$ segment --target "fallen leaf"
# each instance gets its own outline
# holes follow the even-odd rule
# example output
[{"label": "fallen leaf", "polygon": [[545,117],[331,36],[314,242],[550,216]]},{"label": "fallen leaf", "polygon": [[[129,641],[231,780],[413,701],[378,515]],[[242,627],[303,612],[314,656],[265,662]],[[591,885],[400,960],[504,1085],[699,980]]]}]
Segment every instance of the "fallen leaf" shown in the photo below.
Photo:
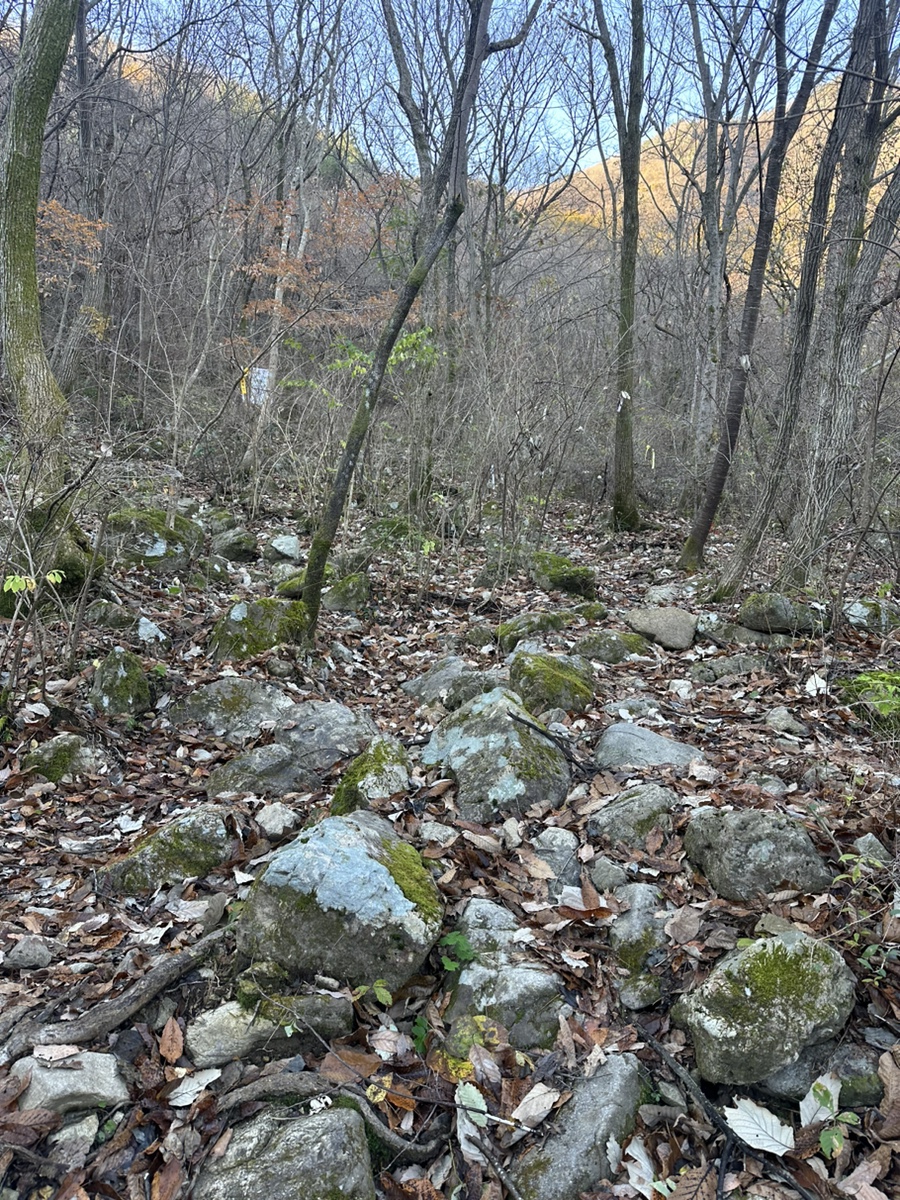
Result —
[{"label": "fallen leaf", "polygon": [[734,1108],[724,1108],[724,1115],[730,1127],[748,1146],[781,1156],[794,1148],[793,1129],[778,1120],[776,1116],[767,1109],[746,1098],[739,1098]]},{"label": "fallen leaf", "polygon": [[174,1063],[182,1056],[184,1047],[183,1032],[174,1016],[169,1018],[159,1038],[159,1051],[161,1056],[166,1062]]}]

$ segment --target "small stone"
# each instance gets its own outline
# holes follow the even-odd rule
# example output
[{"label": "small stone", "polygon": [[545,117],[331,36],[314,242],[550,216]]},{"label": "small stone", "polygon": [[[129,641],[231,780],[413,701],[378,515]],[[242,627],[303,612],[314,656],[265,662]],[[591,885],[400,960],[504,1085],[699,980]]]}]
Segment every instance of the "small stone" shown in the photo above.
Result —
[{"label": "small stone", "polygon": [[11,1074],[20,1078],[30,1072],[31,1082],[18,1101],[19,1109],[45,1108],[62,1114],[100,1108],[114,1108],[129,1101],[129,1089],[119,1073],[117,1060],[114,1055],[94,1052],[82,1052],[69,1058],[60,1066],[51,1066],[34,1057],[21,1058],[10,1067]]},{"label": "small stone", "polygon": [[764,719],[764,723],[770,728],[780,733],[801,737],[807,735],[809,731],[807,726],[795,719],[788,709],[784,706],[778,706],[769,712]]},{"label": "small stone", "polygon": [[595,751],[594,760],[600,768],[609,768],[628,765],[634,767],[669,764],[686,767],[695,760],[705,761],[706,756],[698,748],[664,737],[644,727],[627,723],[618,723],[609,727],[602,736]]},{"label": "small stone", "polygon": [[53,956],[44,939],[34,936],[27,936],[18,940],[6,954],[1,967],[11,970],[20,970],[41,969],[49,965]]},{"label": "small stone", "polygon": [[266,805],[257,812],[256,817],[257,822],[269,838],[281,838],[286,833],[296,828],[302,819],[301,815],[280,802],[274,802]]}]

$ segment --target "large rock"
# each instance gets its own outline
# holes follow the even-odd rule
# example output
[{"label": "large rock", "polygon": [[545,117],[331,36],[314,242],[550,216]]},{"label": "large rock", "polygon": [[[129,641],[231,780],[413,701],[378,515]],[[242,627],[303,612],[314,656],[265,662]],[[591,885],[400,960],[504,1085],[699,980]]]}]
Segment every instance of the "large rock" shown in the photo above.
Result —
[{"label": "large rock", "polygon": [[252,532],[241,526],[236,526],[221,531],[213,535],[210,546],[211,553],[232,562],[252,562],[256,560],[259,554],[257,538]]},{"label": "large rock", "polygon": [[333,1108],[316,1114],[296,1116],[287,1121],[280,1110],[267,1110],[236,1126],[222,1157],[206,1159],[192,1191],[193,1200],[235,1200],[239,1197],[262,1197],[269,1200],[376,1200],[364,1123],[358,1112],[345,1108]]},{"label": "large rock", "polygon": [[235,744],[257,737],[264,726],[273,727],[281,722],[297,707],[291,698],[274,685],[235,676],[216,680],[197,688],[172,710],[172,720],[179,723],[197,722],[215,736]]},{"label": "large rock", "polygon": [[374,739],[366,750],[354,760],[344,773],[335,791],[331,809],[332,815],[342,815],[368,806],[373,800],[386,799],[409,788],[410,759],[407,751],[396,739],[381,735]]},{"label": "large rock", "polygon": [[129,1088],[119,1073],[119,1063],[112,1054],[93,1052],[81,1052],[58,1064],[48,1063],[32,1056],[20,1059],[10,1067],[11,1074],[20,1078],[30,1072],[31,1078],[30,1084],[19,1098],[18,1105],[21,1110],[41,1108],[63,1114],[97,1108],[113,1108],[129,1102]]},{"label": "large rock", "polygon": [[353,710],[335,701],[307,701],[293,706],[287,719],[281,722],[275,733],[275,740],[290,747],[295,755],[298,767],[323,775],[342,760],[353,758],[365,750],[380,730],[365,709]]},{"label": "large rock", "polygon": [[122,565],[135,565],[151,567],[167,573],[185,570],[201,548],[204,536],[201,527],[187,518],[176,514],[170,521],[163,509],[128,507],[110,514],[106,525],[105,544],[108,554]]},{"label": "large rock", "polygon": [[684,846],[689,861],[703,873],[720,896],[737,901],[751,900],[784,887],[795,888],[805,892],[820,892],[830,887],[833,876],[818,854],[808,834],[799,823],[784,815],[754,810],[723,811],[712,808],[698,808],[693,814],[684,838]]},{"label": "large rock", "polygon": [[552,1046],[559,1032],[559,1017],[566,1009],[562,995],[562,980],[555,973],[528,956],[526,946],[534,937],[520,928],[515,918],[505,907],[478,897],[469,902],[457,926],[475,952],[475,959],[462,968],[445,1018],[450,1024],[484,1014],[507,1028],[511,1045],[525,1050]]},{"label": "large rock", "polygon": [[555,1117],[554,1131],[527,1152],[509,1171],[522,1200],[571,1200],[585,1192],[593,1192],[600,1182],[612,1178],[613,1168],[609,1156],[611,1139],[621,1144],[634,1127],[637,1111],[641,1102],[642,1078],[638,1061],[632,1054],[615,1054],[609,1056],[590,1079],[577,1079],[573,1084],[573,1097]]},{"label": "large rock", "polygon": [[694,992],[681,998],[673,1009],[673,1017],[690,1031],[699,1072],[709,1082],[748,1084],[760,1081],[794,1062],[803,1048],[836,1037],[846,1022],[854,1006],[854,976],[838,952],[829,945],[792,930],[728,954]]},{"label": "large rock", "polygon": [[[461,656],[448,656],[437,661],[424,674],[402,684],[402,690],[420,703],[427,704],[441,703],[450,712],[470,700],[503,684],[499,673],[480,670],[470,666]],[[489,634],[488,641],[493,641]]]},{"label": "large rock", "polygon": [[597,630],[589,633],[578,639],[574,648],[577,654],[590,660],[612,665],[619,663],[631,655],[646,655],[650,650],[649,643],[638,633],[621,633],[610,630]]},{"label": "large rock", "polygon": [[523,812],[537,802],[555,807],[564,802],[569,786],[569,768],[564,755],[552,742],[512,718],[517,717],[533,724],[533,719],[514,693],[496,689],[470,701],[442,721],[423,750],[422,762],[430,766],[440,766],[452,774],[458,785],[457,803],[463,818],[482,822],[491,820],[502,809]]},{"label": "large rock", "polygon": [[587,660],[569,656],[524,652],[514,654],[510,667],[510,682],[513,691],[520,695],[526,707],[535,715],[556,708],[571,712],[583,712],[591,705],[594,696],[593,671]]},{"label": "large rock", "polygon": [[705,760],[705,755],[698,748],[662,736],[644,727],[627,722],[620,722],[609,727],[600,738],[594,756],[596,764],[603,769],[624,766],[636,767],[671,764],[678,766],[688,766],[694,759]]},{"label": "large rock", "polygon": [[228,860],[232,851],[232,843],[224,821],[227,810],[210,805],[196,808],[142,839],[126,857],[105,867],[100,873],[116,890],[126,894],[137,894],[154,890],[166,884],[179,883],[184,879],[195,876],[201,877]]},{"label": "large rock", "polygon": [[280,562],[299,563],[304,555],[303,545],[297,535],[280,534],[271,538],[262,552],[265,560],[275,563]]},{"label": "large rock", "polygon": [[679,797],[673,790],[651,783],[636,786],[616,796],[598,813],[590,818],[587,827],[588,836],[595,840],[608,839],[613,846],[620,842],[631,849],[644,849],[648,834],[657,826],[666,834],[672,833],[673,823],[670,814],[673,808],[679,804]]},{"label": "large rock", "polygon": [[288,745],[275,743],[254,748],[212,771],[206,783],[206,793],[211,798],[232,793],[249,793],[261,796],[282,796],[287,793],[315,791],[321,784],[320,777],[300,763],[293,748]]},{"label": "large rock", "polygon": [[307,610],[302,601],[273,598],[267,598],[255,601],[238,601],[213,626],[209,639],[210,650],[213,658],[219,661],[240,661],[254,657],[279,644],[302,644],[307,638]]},{"label": "large rock", "polygon": [[128,650],[116,646],[101,662],[95,672],[90,698],[96,708],[105,713],[121,715],[143,713],[151,707],[151,690],[140,659]]},{"label": "large rock", "polygon": [[625,615],[626,622],[637,633],[657,643],[666,649],[681,650],[689,648],[693,641],[697,625],[697,617],[685,610],[674,608],[647,608],[632,608]]},{"label": "large rock", "polygon": [[576,886],[580,883],[582,865],[578,857],[579,841],[575,834],[568,830],[554,827],[548,827],[535,837],[532,843],[534,851],[554,872],[554,878],[548,880],[548,894],[551,902],[555,903],[559,900],[563,887]]},{"label": "large rock", "polygon": [[781,593],[751,593],[741,605],[738,617],[739,624],[750,629],[767,633],[783,633],[798,634],[822,632],[823,619],[820,613],[806,605],[793,601]]},{"label": "large rock", "polygon": [[327,611],[342,613],[355,613],[364,608],[370,601],[371,585],[368,576],[362,572],[355,572],[338,579],[323,592],[321,602],[323,608]]},{"label": "large rock", "polygon": [[330,994],[292,995],[272,995],[249,1009],[237,1001],[230,1001],[213,1010],[201,1013],[188,1024],[185,1035],[186,1050],[197,1068],[220,1066],[232,1061],[262,1061],[303,1054],[321,1054],[323,1042],[351,1034],[353,1022],[352,1005],[348,997]]},{"label": "large rock", "polygon": [[592,568],[577,564],[565,556],[545,551],[538,551],[533,555],[530,568],[531,577],[538,586],[547,592],[558,590],[571,595],[581,596],[588,600],[594,599],[597,589],[596,574]]},{"label": "large rock", "polygon": [[391,824],[369,812],[357,812],[345,817],[330,817],[277,850],[252,889],[236,926],[239,949],[248,955],[276,962],[289,971],[324,974],[359,986],[383,978],[391,990],[403,984],[422,966],[440,931],[444,908],[433,881],[417,850],[397,837]]},{"label": "large rock", "polygon": [[652,885],[639,883],[625,885],[616,889],[615,897],[629,907],[617,917],[610,929],[610,946],[621,974],[615,974],[613,981],[621,1003],[631,1010],[645,1009],[659,1002],[661,995],[661,980],[651,969],[666,959],[662,949],[666,944],[665,923],[668,916],[661,893]]},{"label": "large rock", "polygon": [[94,775],[105,774],[109,766],[108,760],[99,750],[89,745],[85,738],[75,733],[60,733],[37,746],[26,755],[23,764],[26,771],[35,771],[54,783],[71,781],[76,775]]}]

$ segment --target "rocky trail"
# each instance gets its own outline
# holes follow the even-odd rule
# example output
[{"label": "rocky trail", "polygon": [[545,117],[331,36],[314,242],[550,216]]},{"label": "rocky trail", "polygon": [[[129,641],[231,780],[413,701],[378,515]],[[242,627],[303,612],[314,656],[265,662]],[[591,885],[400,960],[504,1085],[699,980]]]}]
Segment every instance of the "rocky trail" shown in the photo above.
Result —
[{"label": "rocky trail", "polygon": [[315,655],[292,643],[305,543],[282,516],[239,527],[234,515],[191,501],[173,531],[133,509],[108,522],[105,593],[77,620],[51,607],[6,630],[2,661],[15,695],[0,771],[0,1198],[308,1196],[309,1200],[597,1200],[601,1198],[900,1197],[900,885],[895,848],[899,778],[892,688],[900,618],[877,559],[860,559],[834,630],[823,607],[759,590],[733,606],[705,604],[701,585],[673,571],[680,529],[612,539],[571,512],[549,516],[544,540],[560,553],[498,558],[478,543],[424,540],[399,521],[352,522],[337,560]]}]

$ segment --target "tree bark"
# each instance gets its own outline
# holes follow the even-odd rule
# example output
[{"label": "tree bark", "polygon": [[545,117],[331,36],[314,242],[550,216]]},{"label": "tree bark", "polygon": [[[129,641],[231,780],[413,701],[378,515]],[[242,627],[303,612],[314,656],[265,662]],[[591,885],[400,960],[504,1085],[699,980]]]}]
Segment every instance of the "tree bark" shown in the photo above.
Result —
[{"label": "tree bark", "polygon": [[75,25],[79,0],[37,0],[15,67],[7,116],[0,148],[0,322],[6,371],[19,416],[31,487],[44,497],[58,491],[64,484],[68,461],[64,445],[64,427],[69,408],[49,365],[40,330],[40,310],[36,262],[36,224],[44,127]]},{"label": "tree bark", "polygon": [[679,567],[688,571],[696,571],[702,562],[705,545],[723,495],[738,441],[747,389],[752,367],[752,358],[776,216],[776,209],[787,151],[803,116],[818,73],[818,61],[838,0],[826,0],[799,89],[788,111],[787,103],[790,74],[787,62],[786,31],[787,0],[778,0],[773,18],[778,84],[771,145],[760,203],[760,211],[735,358],[731,371],[725,412],[715,457],[704,496],[679,559]]}]

